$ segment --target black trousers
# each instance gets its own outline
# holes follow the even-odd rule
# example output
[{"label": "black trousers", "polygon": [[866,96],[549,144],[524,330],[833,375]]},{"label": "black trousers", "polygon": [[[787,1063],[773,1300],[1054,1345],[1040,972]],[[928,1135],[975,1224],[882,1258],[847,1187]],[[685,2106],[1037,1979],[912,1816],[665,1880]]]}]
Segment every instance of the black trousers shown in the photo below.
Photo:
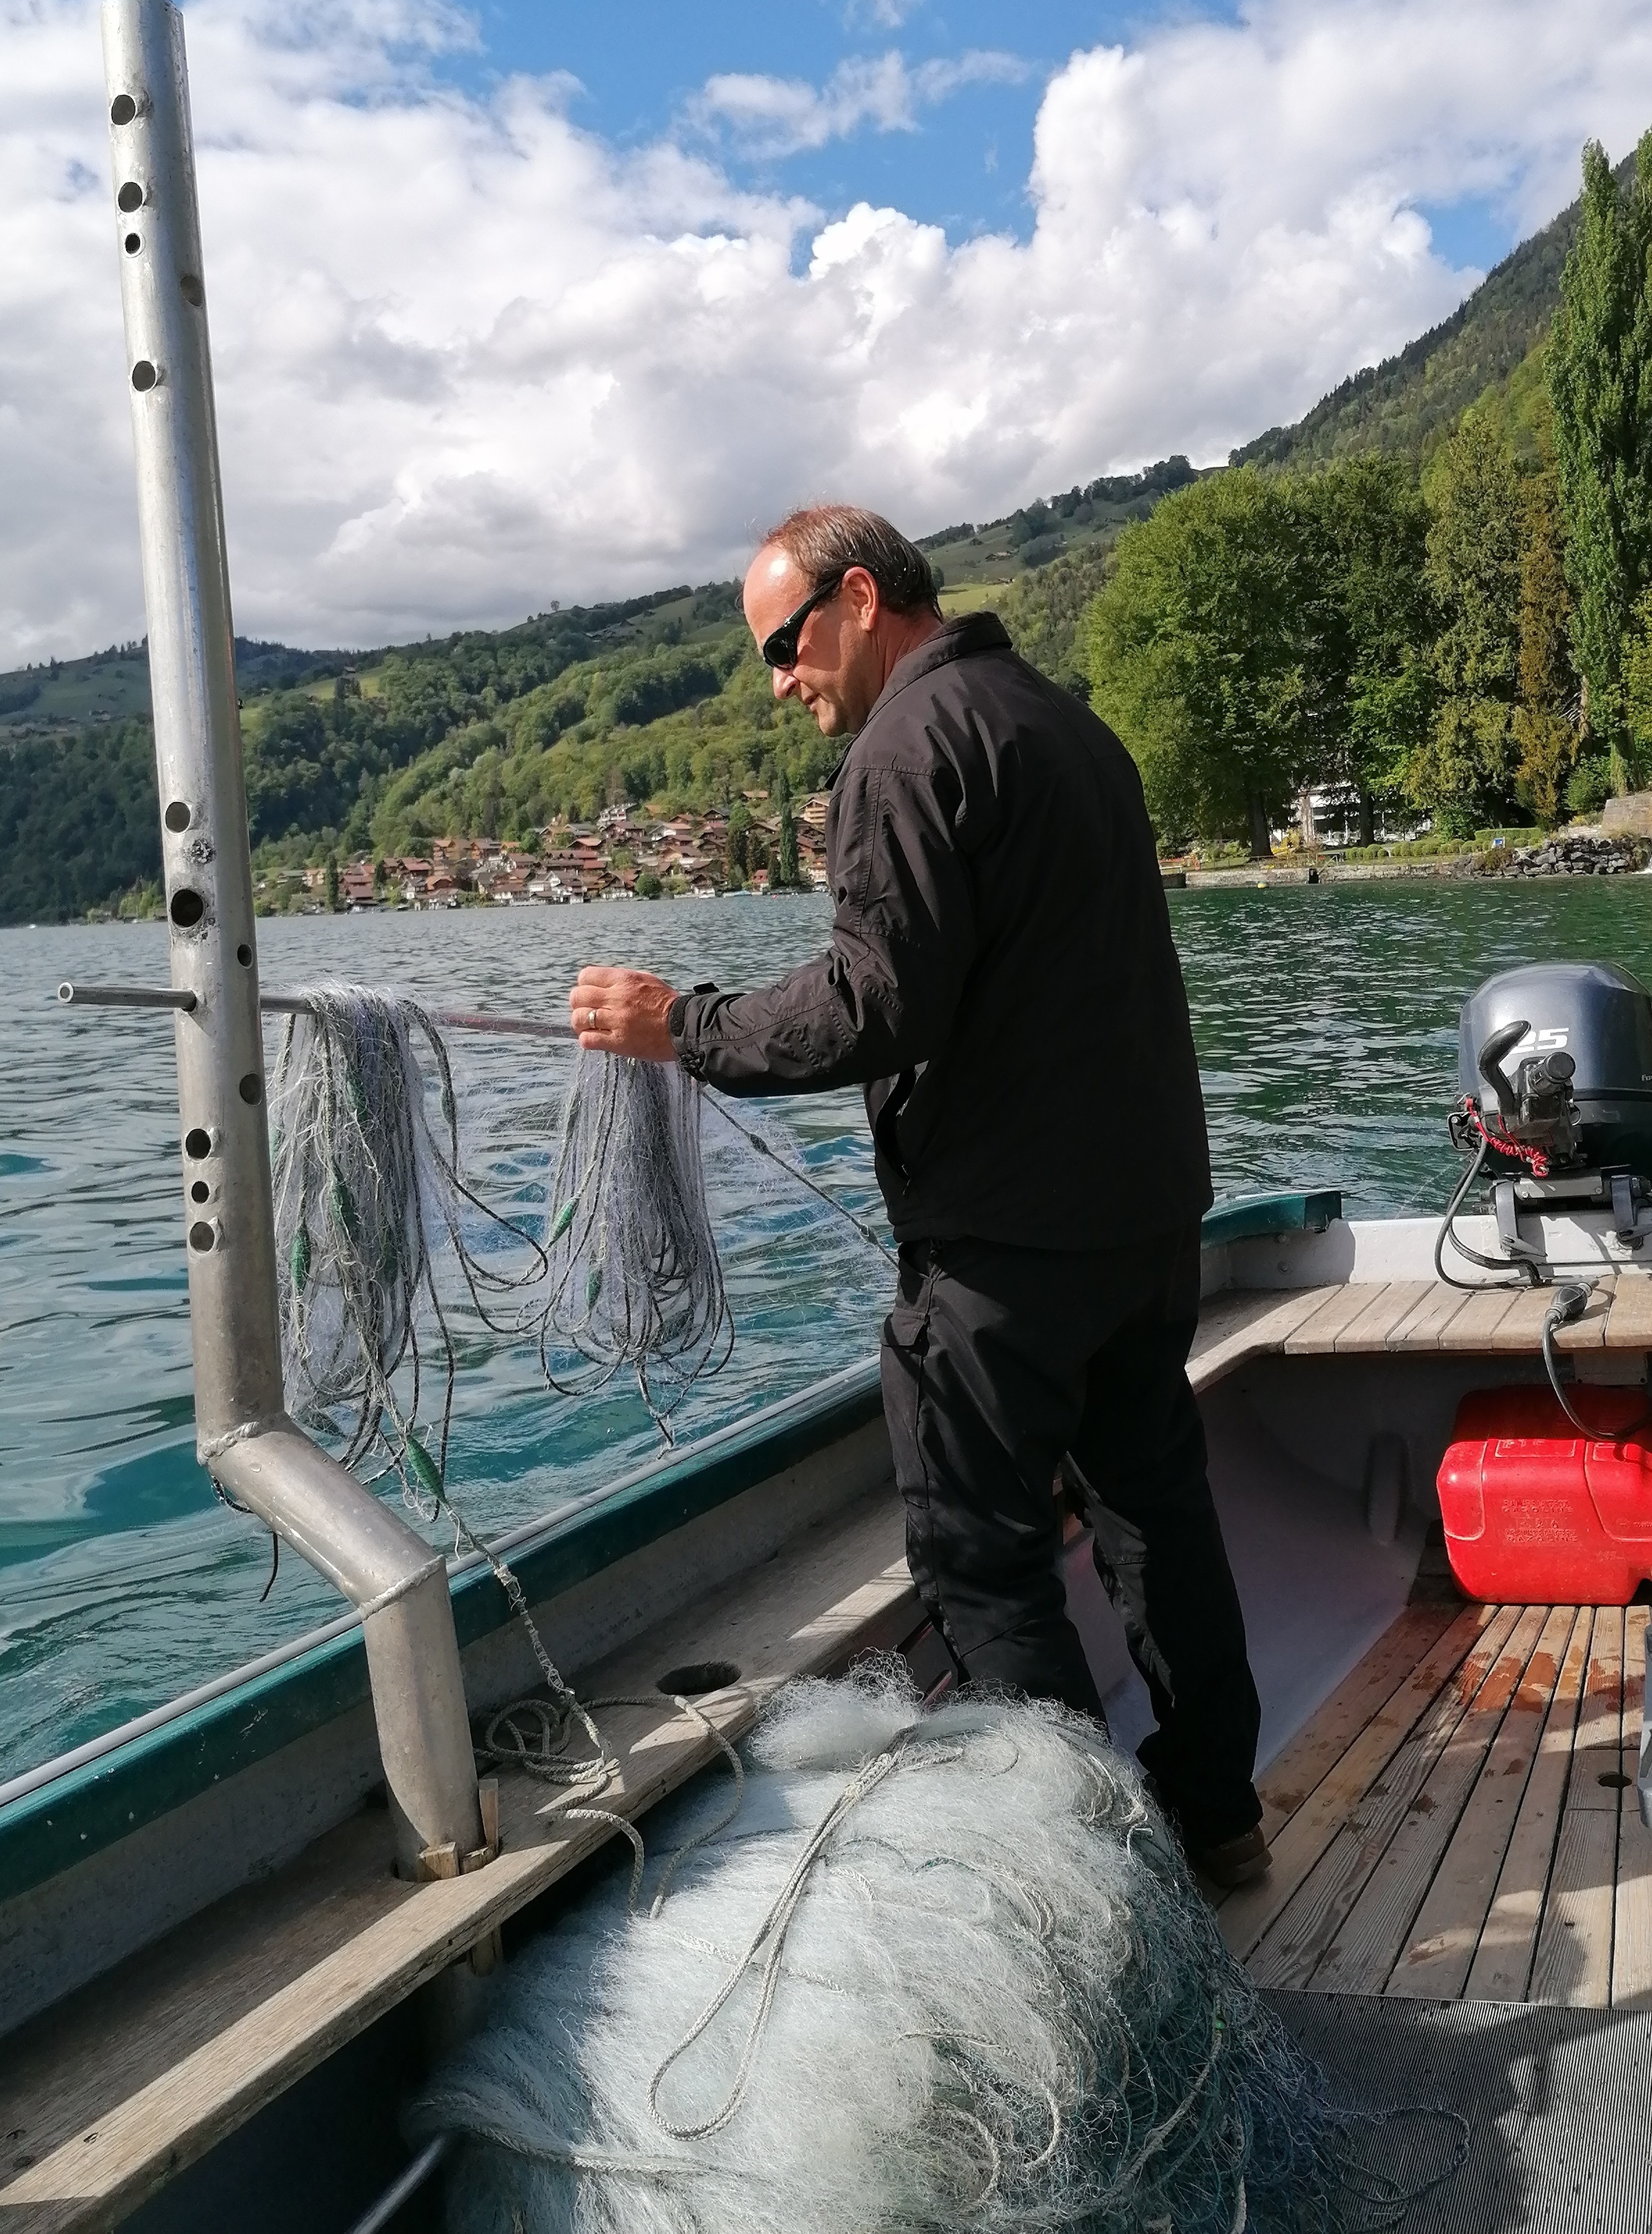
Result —
[{"label": "black trousers", "polygon": [[1100,1574],[1123,1621],[1132,1656],[1147,1684],[1158,1723],[1140,1754],[1195,1848],[1241,1834],[1262,1813],[1251,1780],[1260,1715],[1239,1604],[1208,1482],[1204,1427],[1185,1371],[1199,1303],[1198,1226],[1146,1247],[1107,1251],[1043,1251],[966,1240],[904,1244],[897,1302],[883,1329],[882,1387],[898,1485],[907,1505],[908,1561],[920,1597],[964,1675],[1100,1715],[1101,1703],[1064,1604],[1055,1477],[1064,1455],[1083,1482]]}]

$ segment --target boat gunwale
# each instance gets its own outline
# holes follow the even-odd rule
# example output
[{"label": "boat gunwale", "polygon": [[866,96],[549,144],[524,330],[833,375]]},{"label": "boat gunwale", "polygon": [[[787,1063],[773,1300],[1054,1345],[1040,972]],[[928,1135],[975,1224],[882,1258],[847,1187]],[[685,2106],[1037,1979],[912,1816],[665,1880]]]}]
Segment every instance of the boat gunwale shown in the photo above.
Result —
[{"label": "boat gunwale", "polygon": [[[13,1899],[369,1702],[370,1696],[360,1617],[352,1610],[0,1785],[0,1904]],[[495,1538],[493,1548],[508,1557],[530,1604],[543,1604],[870,1423],[881,1414],[878,1362],[872,1357],[654,1460]],[[1341,1195],[1324,1190],[1241,1197],[1217,1205],[1202,1221],[1205,1248],[1265,1235],[1321,1231],[1341,1213]],[[483,1557],[473,1553],[448,1564],[460,1652],[506,1625],[513,1617],[504,1591]]]}]

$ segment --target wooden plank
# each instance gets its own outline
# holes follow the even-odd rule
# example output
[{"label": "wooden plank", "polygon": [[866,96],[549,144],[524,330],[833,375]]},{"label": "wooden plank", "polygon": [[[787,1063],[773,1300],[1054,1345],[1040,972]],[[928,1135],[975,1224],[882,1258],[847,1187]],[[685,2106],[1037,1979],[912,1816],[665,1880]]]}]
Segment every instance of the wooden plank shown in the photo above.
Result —
[{"label": "wooden plank", "polygon": [[1336,1336],[1386,1291],[1387,1283],[1379,1290],[1368,1284],[1351,1284],[1320,1291],[1322,1299],[1318,1309],[1305,1317],[1285,1338],[1282,1348],[1287,1355],[1328,1354],[1335,1349]]},{"label": "wooden plank", "polygon": [[1186,1370],[1196,1394],[1211,1386],[1251,1357],[1277,1352],[1288,1333],[1321,1306],[1328,1291],[1321,1288],[1286,1290],[1238,1290],[1216,1295],[1203,1304]]},{"label": "wooden plank", "polygon": [[1604,1346],[1609,1349],[1642,1350],[1652,1349],[1652,1275],[1638,1271],[1624,1271],[1617,1279],[1604,1334]]},{"label": "wooden plank", "polygon": [[1417,1304],[1392,1330],[1385,1346],[1391,1350],[1437,1350],[1444,1329],[1471,1299],[1466,1292],[1442,1282],[1431,1283]]},{"label": "wooden plank", "polygon": [[1481,1689],[1441,1747],[1310,1976],[1313,1991],[1379,1994],[1394,1968],[1546,1623],[1548,1608],[1525,1608]]},{"label": "wooden plank", "polygon": [[1498,1328],[1525,1290],[1489,1286],[1467,1297],[1463,1309],[1442,1329],[1439,1347],[1451,1352],[1486,1352],[1492,1349]]},{"label": "wooden plank", "polygon": [[1540,1353],[1542,1328],[1555,1296],[1552,1288],[1542,1287],[1518,1290],[1487,1340],[1487,1348],[1495,1353]]},{"label": "wooden plank", "polygon": [[[1596,1781],[1601,1773],[1614,1773],[1619,1767],[1622,1746],[1624,1610],[1603,1606],[1596,1611],[1573,1751],[1573,1768],[1566,1801],[1568,1809],[1579,1806],[1616,1808],[1616,1794]],[[1597,1757],[1586,1763],[1579,1758],[1586,1753]]]},{"label": "wooden plank", "polygon": [[1593,1289],[1584,1311],[1577,1321],[1557,1330],[1556,1342],[1557,1349],[1568,1351],[1603,1348],[1615,1293],[1615,1280],[1610,1277]]},{"label": "wooden plank", "polygon": [[1473,2000],[1522,2002],[1527,1992],[1570,1770],[1572,1744],[1593,1617],[1590,1609],[1576,1610],[1536,1760],[1530,1774],[1463,1992]]},{"label": "wooden plank", "polygon": [[1433,1290],[1436,1283],[1414,1281],[1387,1283],[1374,1291],[1372,1301],[1348,1323],[1335,1338],[1334,1348],[1337,1354],[1362,1354],[1383,1351],[1394,1328],[1407,1319]]},{"label": "wooden plank", "polygon": [[1262,1880],[1232,1893],[1218,1912],[1218,1924],[1229,1949],[1242,1958],[1254,1957],[1277,1926],[1290,1920],[1290,1938],[1305,1916],[1299,1904],[1309,1881],[1339,1839],[1353,1834],[1349,1828],[1420,1731],[1437,1734],[1440,1744],[1479,1687],[1518,1618],[1516,1609],[1473,1606],[1465,1609],[1419,1663],[1412,1676],[1376,1715],[1273,1841],[1271,1866]]},{"label": "wooden plank", "polygon": [[1462,1995],[1540,1745],[1576,1620],[1576,1609],[1562,1606],[1549,1615],[1384,1990],[1388,1994],[1446,1999]]},{"label": "wooden plank", "polygon": [[[1633,1784],[1623,1791],[1614,1916],[1611,2002],[1613,2008],[1652,2007],[1652,1834],[1642,1825]],[[1639,1753],[1645,1681],[1648,1609],[1638,1605],[1627,1610],[1624,1663],[1623,1770],[1633,1777]]]},{"label": "wooden plank", "polygon": [[1436,1603],[1406,1608],[1270,1764],[1256,1787],[1263,1802],[1264,1833],[1271,1842],[1377,1714],[1414,1673],[1420,1661],[1443,1636],[1458,1616],[1457,1608]]},{"label": "wooden plank", "polygon": [[[567,1797],[509,1772],[500,1776],[501,1855],[484,1868],[453,1879],[409,1887],[389,1877],[389,1817],[360,1816],[304,1858],[314,1879],[319,1853],[330,1867],[293,1899],[278,1878],[219,1905],[0,2046],[0,2094],[13,2136],[0,2203],[4,2234],[63,2234],[114,2227],[159,2187],[395,2003],[467,1952],[613,1832],[608,1825],[566,1819]],[[739,1735],[787,1676],[829,1669],[904,1606],[917,1611],[901,1551],[904,1519],[897,1500],[881,1495],[832,1525],[811,1530],[758,1571],[718,1590],[580,1678],[585,1697],[648,1697],[664,1667],[723,1656],[741,1665],[742,1681],[700,1704],[725,1735]],[[598,1720],[622,1769],[600,1804],[623,1814],[637,1814],[719,1755],[702,1728],[662,1699],[659,1705],[603,1708]]]},{"label": "wooden plank", "polygon": [[1610,2000],[1613,1953],[1622,1751],[1624,1615],[1620,1608],[1599,1608],[1595,1614],[1564,1808],[1532,1970],[1530,1999],[1571,2006],[1605,2007]]},{"label": "wooden plank", "polygon": [[1528,1996],[1531,2001],[1577,2007],[1605,2008],[1610,1999],[1617,1823],[1616,1813],[1596,1807],[1566,1809],[1563,1814]]}]

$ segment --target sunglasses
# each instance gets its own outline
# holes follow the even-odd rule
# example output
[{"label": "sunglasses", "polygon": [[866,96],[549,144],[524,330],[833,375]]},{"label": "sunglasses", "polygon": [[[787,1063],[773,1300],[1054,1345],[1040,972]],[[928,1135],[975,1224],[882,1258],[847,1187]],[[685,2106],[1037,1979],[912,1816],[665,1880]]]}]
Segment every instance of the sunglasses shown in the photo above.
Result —
[{"label": "sunglasses", "polygon": [[789,669],[794,665],[799,656],[800,632],[805,623],[815,608],[836,595],[842,585],[843,577],[839,575],[823,583],[792,614],[765,638],[761,648],[761,659],[773,669]]}]

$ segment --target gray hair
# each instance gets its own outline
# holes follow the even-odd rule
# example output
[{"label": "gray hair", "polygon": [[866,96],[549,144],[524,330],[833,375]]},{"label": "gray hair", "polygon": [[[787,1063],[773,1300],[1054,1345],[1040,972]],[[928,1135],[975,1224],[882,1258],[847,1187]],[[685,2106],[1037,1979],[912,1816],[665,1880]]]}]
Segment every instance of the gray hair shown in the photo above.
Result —
[{"label": "gray hair", "polygon": [[867,509],[846,505],[828,505],[796,509],[766,534],[762,544],[780,548],[814,588],[856,566],[871,574],[884,605],[895,614],[926,608],[941,618],[937,585],[926,555],[883,517]]}]

